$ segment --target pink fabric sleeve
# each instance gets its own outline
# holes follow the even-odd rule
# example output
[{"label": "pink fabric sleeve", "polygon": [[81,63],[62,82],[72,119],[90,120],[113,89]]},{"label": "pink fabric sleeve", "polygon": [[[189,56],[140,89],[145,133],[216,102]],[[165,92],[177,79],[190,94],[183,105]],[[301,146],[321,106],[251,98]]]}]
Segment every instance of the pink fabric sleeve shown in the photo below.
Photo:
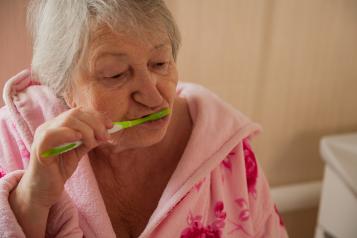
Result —
[{"label": "pink fabric sleeve", "polygon": [[26,237],[22,230],[21,226],[19,225],[13,212],[8,201],[8,197],[12,189],[16,187],[22,176],[24,172],[23,170],[17,170],[9,173],[0,179],[0,225],[1,237],[15,237],[19,238]]},{"label": "pink fabric sleeve", "polygon": [[[30,154],[18,134],[16,129],[16,125],[12,122],[6,107],[0,108],[0,232],[0,237],[25,237],[21,227],[18,223],[8,201],[9,193],[16,187],[22,176],[30,158]],[[65,237],[69,236],[74,237],[82,237],[83,235],[79,226],[77,209],[73,204],[68,195],[64,192],[62,196],[56,204],[50,210],[46,232],[46,237]]]},{"label": "pink fabric sleeve", "polygon": [[[83,234],[79,226],[78,213],[72,202],[66,192],[63,192],[62,196],[56,204],[50,209],[46,231],[46,237],[83,237]],[[24,170],[17,170],[7,174],[0,179],[0,225],[1,237],[26,237],[14,214],[8,201],[8,197],[12,190],[16,188],[17,184],[21,180]]]},{"label": "pink fabric sleeve", "polygon": [[30,157],[30,154],[17,132],[15,123],[11,119],[11,117],[7,107],[2,107],[0,110],[0,168],[3,173],[26,168]]}]

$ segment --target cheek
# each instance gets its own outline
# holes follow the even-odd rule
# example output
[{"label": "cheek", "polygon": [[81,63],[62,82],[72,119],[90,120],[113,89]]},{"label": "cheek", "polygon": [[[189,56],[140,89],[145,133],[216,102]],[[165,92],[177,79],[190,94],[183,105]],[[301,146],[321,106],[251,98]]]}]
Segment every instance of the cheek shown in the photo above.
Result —
[{"label": "cheek", "polygon": [[174,99],[176,95],[176,88],[177,84],[176,83],[174,84],[170,84],[166,89],[166,94],[169,101],[172,102]]},{"label": "cheek", "polygon": [[175,99],[176,93],[176,89],[178,81],[178,76],[176,70],[170,75],[170,76],[160,81],[160,85],[159,85],[161,93],[162,93],[167,100],[172,101],[174,97]]},{"label": "cheek", "polygon": [[124,92],[115,91],[106,89],[108,90],[91,90],[91,92],[87,99],[86,98],[87,104],[89,109],[92,110],[103,113],[113,120],[117,120],[121,118],[121,116],[125,114],[127,107],[128,103],[126,98],[127,98]]},{"label": "cheek", "polygon": [[172,101],[174,97],[175,99],[176,93],[177,81],[169,83],[164,86],[164,91],[167,98],[171,101]]}]

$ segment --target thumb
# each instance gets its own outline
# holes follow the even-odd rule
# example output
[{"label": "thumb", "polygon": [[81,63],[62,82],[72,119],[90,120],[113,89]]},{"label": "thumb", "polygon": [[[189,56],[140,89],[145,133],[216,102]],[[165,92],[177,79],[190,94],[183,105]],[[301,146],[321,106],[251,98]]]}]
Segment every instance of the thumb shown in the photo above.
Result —
[{"label": "thumb", "polygon": [[58,159],[58,155],[54,156],[46,156],[44,153],[56,147],[60,146],[64,144],[69,143],[80,140],[83,136],[78,132],[72,129],[65,127],[59,127],[61,128],[57,128],[49,129],[47,130],[45,136],[42,136],[38,143],[38,146],[35,145],[35,148],[37,147],[37,150],[35,149],[35,154],[39,162],[44,165],[48,165],[52,163]]}]

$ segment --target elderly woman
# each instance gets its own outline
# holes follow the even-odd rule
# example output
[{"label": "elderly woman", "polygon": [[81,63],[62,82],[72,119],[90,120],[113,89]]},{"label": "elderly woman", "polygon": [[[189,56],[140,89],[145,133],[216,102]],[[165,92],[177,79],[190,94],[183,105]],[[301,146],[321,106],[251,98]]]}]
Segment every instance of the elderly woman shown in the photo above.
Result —
[{"label": "elderly woman", "polygon": [[[34,45],[31,70],[22,71],[7,82],[3,94],[6,105],[0,110],[0,167],[1,171],[0,188],[0,237],[160,237],[164,238],[173,237],[195,238],[202,237],[286,237],[286,230],[270,197],[268,184],[256,161],[248,139],[259,131],[259,127],[203,87],[187,83],[178,83],[178,75],[175,63],[180,41],[179,32],[169,11],[162,0],[75,0],[71,1],[39,0],[30,2],[29,13]],[[146,123],[109,134],[114,122],[132,120],[160,111],[165,108],[171,109],[171,113],[162,119]],[[46,158],[41,154],[51,148],[78,140],[84,142],[79,147],[64,153]]]}]

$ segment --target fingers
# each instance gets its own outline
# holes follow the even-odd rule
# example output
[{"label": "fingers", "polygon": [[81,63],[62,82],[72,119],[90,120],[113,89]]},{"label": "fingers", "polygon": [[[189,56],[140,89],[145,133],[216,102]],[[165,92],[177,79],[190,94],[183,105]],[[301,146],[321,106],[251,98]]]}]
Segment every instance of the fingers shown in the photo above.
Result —
[{"label": "fingers", "polygon": [[88,111],[79,107],[70,110],[64,113],[60,118],[56,126],[66,126],[72,128],[72,123],[76,123],[73,125],[79,126],[77,121],[75,120],[78,120],[87,125],[93,130],[94,137],[98,140],[101,141],[107,140],[109,136],[107,130],[108,129],[112,127],[112,122],[106,117],[102,114],[94,111]]},{"label": "fingers", "polygon": [[75,117],[86,124],[91,128],[92,128],[96,139],[102,141],[106,141],[109,137],[109,133],[108,135],[107,129],[111,128],[112,124],[109,119],[107,119],[103,116],[98,113],[92,113],[84,111],[79,113]]},{"label": "fingers", "polygon": [[47,122],[39,128],[39,133],[42,138],[36,141],[41,141],[38,150],[40,153],[36,156],[39,158],[41,153],[49,149],[63,144],[81,140],[83,144],[78,152],[88,151],[97,146],[101,142],[107,141],[109,137],[107,130],[112,127],[111,121],[103,115],[97,112],[86,111],[81,108],[75,108],[64,113],[52,120]]},{"label": "fingers", "polygon": [[48,158],[42,158],[41,155],[44,152],[56,146],[70,142],[77,141],[82,139],[82,134],[79,132],[70,128],[66,127],[58,127],[56,128],[40,128],[38,133],[36,133],[35,137],[37,138],[34,140],[37,145],[36,156],[40,162],[46,164],[50,163],[50,159]]},{"label": "fingers", "polygon": [[[33,142],[31,146],[31,158],[27,170],[28,177],[30,182],[31,190],[36,191],[36,197],[41,199],[45,197],[48,202],[45,204],[53,204],[58,198],[63,191],[64,184],[69,177],[72,176],[77,167],[79,162],[83,155],[102,142],[100,141],[105,138],[107,134],[107,129],[112,127],[110,120],[109,120],[99,113],[95,112],[86,111],[80,108],[76,108],[67,111],[44,123],[36,129]],[[61,154],[57,156],[53,156],[45,158],[41,157],[42,153],[57,146],[78,141],[82,141],[82,145],[75,149]]]}]

